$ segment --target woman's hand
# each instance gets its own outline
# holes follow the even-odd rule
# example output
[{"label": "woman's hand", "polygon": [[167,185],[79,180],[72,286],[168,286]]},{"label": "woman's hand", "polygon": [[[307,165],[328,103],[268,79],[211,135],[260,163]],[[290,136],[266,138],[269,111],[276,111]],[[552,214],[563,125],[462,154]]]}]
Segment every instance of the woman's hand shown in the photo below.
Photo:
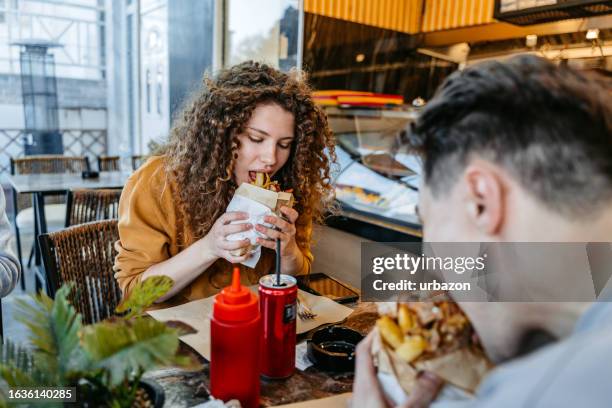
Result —
[{"label": "woman's hand", "polygon": [[252,253],[248,252],[241,256],[234,256],[229,252],[242,248],[249,249],[250,243],[248,239],[237,241],[228,241],[226,236],[251,229],[253,225],[246,223],[235,224],[229,225],[231,221],[248,220],[248,214],[240,212],[227,212],[218,218],[207,235],[177,254],[162,262],[153,265],[146,270],[142,276],[143,280],[149,276],[162,275],[168,276],[173,279],[174,285],[167,293],[159,298],[156,302],[162,302],[172,297],[178,293],[221,257],[232,263],[241,263],[250,257]]},{"label": "woman's hand", "polygon": [[264,217],[264,222],[273,225],[273,229],[260,224],[256,225],[255,229],[266,236],[268,238],[257,238],[257,242],[263,246],[276,251],[276,238],[280,239],[281,246],[280,251],[280,256],[284,261],[283,269],[286,270],[284,266],[293,266],[293,270],[299,270],[303,256],[296,243],[295,238],[296,230],[295,223],[299,216],[297,211],[285,205],[279,209],[285,219],[272,215]]},{"label": "woman's hand", "polygon": [[[253,225],[249,223],[229,224],[233,221],[245,220],[249,218],[249,214],[242,212],[226,212],[218,218],[206,236],[200,240],[205,250],[210,254],[218,258],[222,258],[232,263],[241,263],[248,259],[251,255],[249,250],[250,243],[249,239],[237,241],[228,241],[226,236],[252,229]],[[239,256],[235,256],[230,252],[236,252],[241,249],[247,250],[246,254]]]}]

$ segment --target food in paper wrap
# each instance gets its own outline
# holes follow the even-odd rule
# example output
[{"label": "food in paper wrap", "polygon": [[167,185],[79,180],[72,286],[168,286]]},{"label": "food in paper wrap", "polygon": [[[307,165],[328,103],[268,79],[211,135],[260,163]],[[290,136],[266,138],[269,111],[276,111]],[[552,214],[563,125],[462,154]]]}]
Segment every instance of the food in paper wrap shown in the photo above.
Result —
[{"label": "food in paper wrap", "polygon": [[[371,351],[378,366],[379,378],[387,394],[398,394],[389,383],[391,377],[404,393],[409,394],[413,391],[419,371],[430,371],[449,384],[459,388],[454,394],[459,395],[474,392],[484,375],[491,369],[492,365],[486,357],[480,345],[474,342],[474,331],[467,317],[455,303],[448,301],[418,302],[385,304],[378,308],[381,315],[376,324],[378,334],[375,338]],[[397,396],[389,395],[398,404]]]},{"label": "food in paper wrap", "polygon": [[[227,211],[241,211],[249,214],[249,219],[231,222],[234,224],[240,223],[263,224],[269,227],[273,227],[269,224],[264,222],[264,217],[271,214],[275,214],[281,217],[280,208],[283,206],[292,207],[294,203],[294,199],[293,194],[289,191],[283,192],[276,181],[271,181],[268,174],[264,173],[256,173],[255,182],[250,184],[242,183],[236,191],[226,210]],[[256,239],[264,236],[254,229],[227,236],[227,240],[234,241],[249,239],[251,243],[250,247],[240,249],[230,252],[235,256],[241,256],[248,252],[253,252],[253,256],[241,263],[249,267],[254,268],[260,258],[261,252],[261,248]]]}]

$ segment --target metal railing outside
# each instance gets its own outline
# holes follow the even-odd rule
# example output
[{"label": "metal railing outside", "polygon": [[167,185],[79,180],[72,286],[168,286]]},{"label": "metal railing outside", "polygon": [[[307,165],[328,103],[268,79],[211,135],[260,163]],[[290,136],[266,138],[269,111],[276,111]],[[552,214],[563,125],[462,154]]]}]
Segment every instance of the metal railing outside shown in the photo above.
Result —
[{"label": "metal railing outside", "polygon": [[[96,161],[91,161],[95,156],[107,154],[107,131],[104,129],[61,129],[64,151],[64,155],[69,156],[89,156],[91,164]],[[10,173],[10,157],[23,157],[25,154],[25,145],[28,141],[28,133],[23,129],[0,129],[0,173]]]}]

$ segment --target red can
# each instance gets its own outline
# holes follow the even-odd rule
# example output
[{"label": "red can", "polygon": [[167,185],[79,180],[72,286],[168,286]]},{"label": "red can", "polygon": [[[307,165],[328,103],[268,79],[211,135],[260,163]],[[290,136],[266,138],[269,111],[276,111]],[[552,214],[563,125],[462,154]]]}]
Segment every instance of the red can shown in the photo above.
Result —
[{"label": "red can", "polygon": [[289,377],[293,374],[295,367],[296,337],[296,317],[297,283],[294,277],[287,275],[280,275],[280,287],[277,283],[277,276],[273,274],[262,277],[259,282],[260,313],[262,318],[261,373],[264,377],[278,379]]}]

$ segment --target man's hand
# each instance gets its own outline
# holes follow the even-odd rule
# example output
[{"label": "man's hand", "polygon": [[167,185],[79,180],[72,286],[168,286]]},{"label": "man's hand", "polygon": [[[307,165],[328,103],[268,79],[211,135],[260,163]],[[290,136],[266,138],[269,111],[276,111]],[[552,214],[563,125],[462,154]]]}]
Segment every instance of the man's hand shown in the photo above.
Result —
[{"label": "man's hand", "polygon": [[[375,333],[371,332],[363,341],[358,344],[356,351],[356,360],[355,377],[353,386],[352,405],[354,408],[364,406],[378,408],[387,408],[393,405],[385,396],[378,382],[370,350]],[[401,405],[401,408],[424,408],[428,407],[438,394],[444,382],[435,375],[429,372],[421,372],[418,377],[415,388],[405,403]]]},{"label": "man's hand", "polygon": [[355,375],[354,379],[352,401],[352,408],[362,407],[383,408],[392,406],[386,399],[378,382],[370,351],[375,332],[370,332],[367,337],[358,344],[356,350]]},{"label": "man's hand", "polygon": [[443,385],[443,381],[433,373],[425,371],[418,374],[418,375],[415,387],[413,391],[409,396],[408,400],[400,408],[425,408],[430,406],[430,405],[435,399]]}]

